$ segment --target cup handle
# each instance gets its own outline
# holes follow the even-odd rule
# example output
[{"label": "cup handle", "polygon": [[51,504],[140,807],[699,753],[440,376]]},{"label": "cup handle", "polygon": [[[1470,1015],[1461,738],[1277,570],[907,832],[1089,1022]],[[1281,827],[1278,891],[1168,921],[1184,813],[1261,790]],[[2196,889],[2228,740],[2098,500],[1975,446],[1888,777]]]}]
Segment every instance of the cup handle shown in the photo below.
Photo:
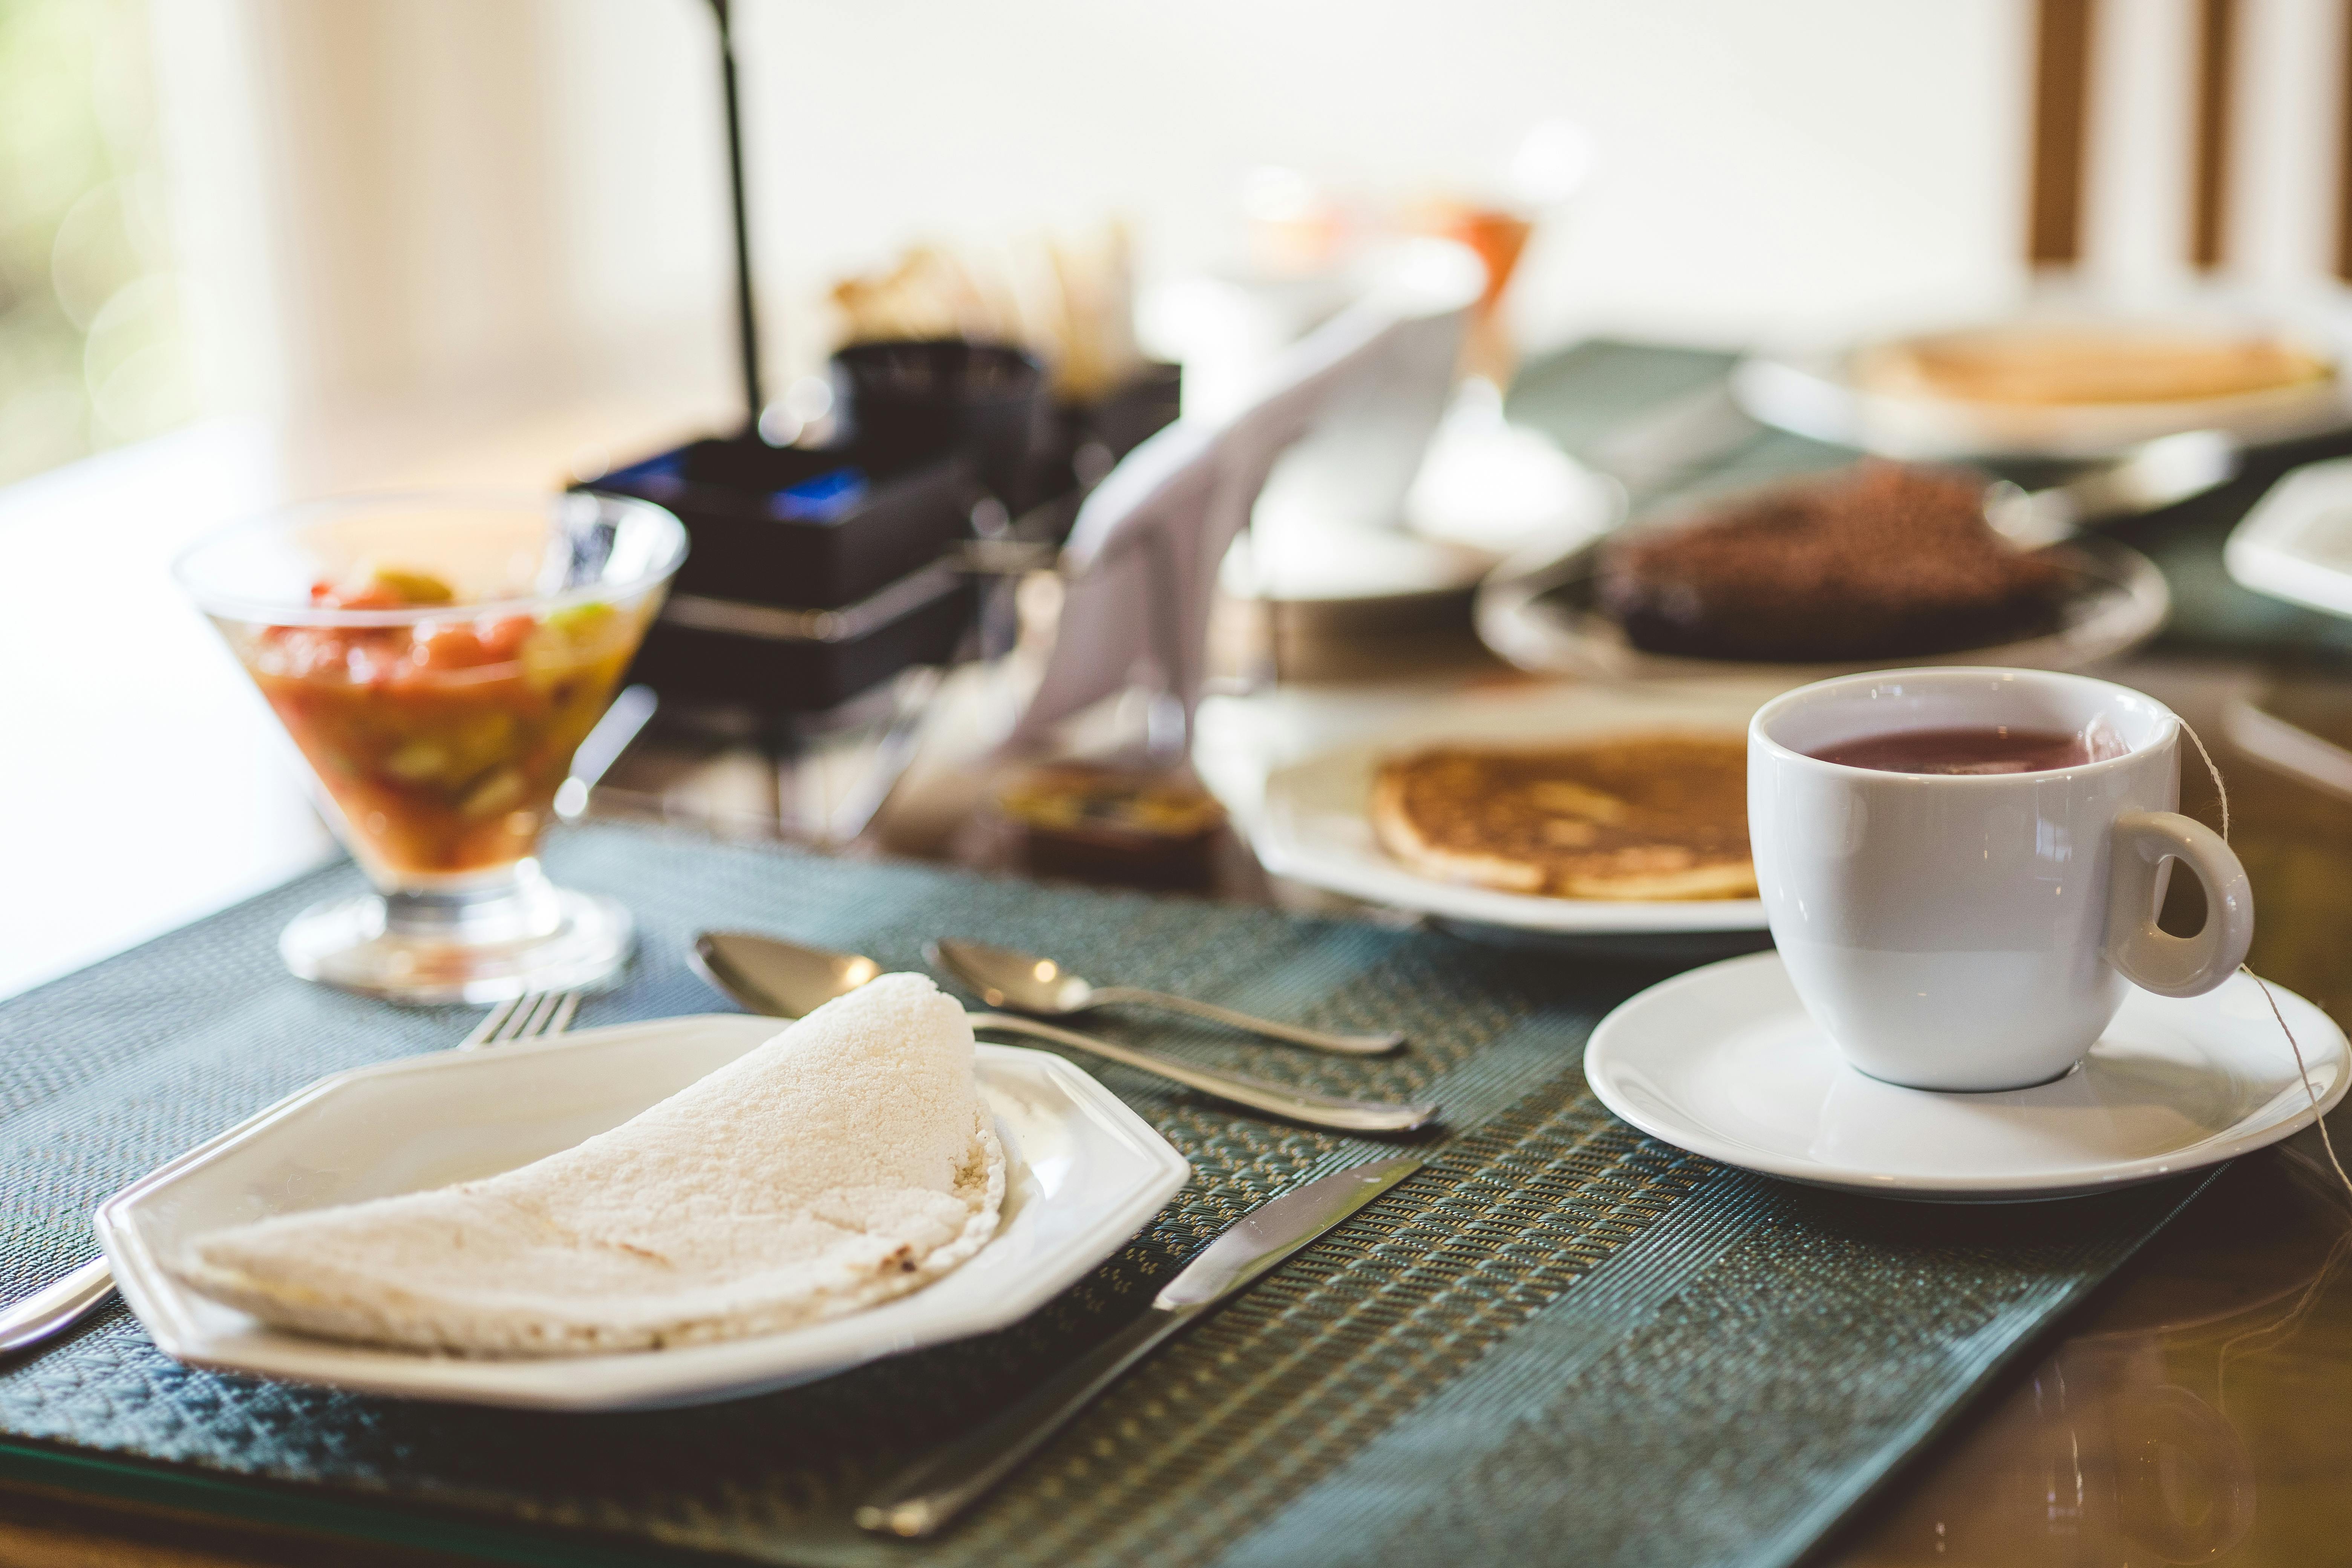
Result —
[{"label": "cup handle", "polygon": [[[2158,994],[2180,998],[2200,994],[2220,986],[2243,963],[2252,937],[2253,915],[2250,884],[2240,860],[2220,835],[2192,818],[2172,812],[2126,812],[2117,816],[2114,827],[2106,958],[2129,982]],[[2168,857],[2190,868],[2204,888],[2208,913],[2202,929],[2190,937],[2176,937],[2160,931],[2156,917],[2159,868]]]}]

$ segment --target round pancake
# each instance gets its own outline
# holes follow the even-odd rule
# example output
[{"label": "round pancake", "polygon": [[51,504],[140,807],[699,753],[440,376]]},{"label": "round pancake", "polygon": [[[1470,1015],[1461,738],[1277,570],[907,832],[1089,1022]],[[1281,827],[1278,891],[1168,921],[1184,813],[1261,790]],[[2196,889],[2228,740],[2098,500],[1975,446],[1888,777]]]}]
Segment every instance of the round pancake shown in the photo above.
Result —
[{"label": "round pancake", "polygon": [[1866,389],[1887,394],[2026,406],[2144,404],[2234,397],[2312,384],[2335,374],[2330,363],[2285,339],[2261,335],[2232,336],[2123,326],[2062,328],[2021,325],[1935,334],[1870,346],[1856,357],[1855,378]]},{"label": "round pancake", "polygon": [[1673,900],[1754,897],[1758,889],[1748,838],[1745,738],[1681,733],[1627,734],[1543,748],[1442,746],[1384,761],[1377,773],[1369,812],[1379,841],[1391,855],[1424,876],[1514,892],[1589,900]]}]

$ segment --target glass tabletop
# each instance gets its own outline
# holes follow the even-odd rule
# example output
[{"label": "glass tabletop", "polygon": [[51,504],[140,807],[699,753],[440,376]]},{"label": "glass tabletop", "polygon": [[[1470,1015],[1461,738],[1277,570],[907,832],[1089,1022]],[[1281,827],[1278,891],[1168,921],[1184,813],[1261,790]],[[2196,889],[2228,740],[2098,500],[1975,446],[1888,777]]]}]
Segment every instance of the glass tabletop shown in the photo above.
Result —
[{"label": "glass tabletop", "polygon": [[[2352,1436],[2335,1414],[2352,1394],[2352,1293],[2342,1264],[2352,1251],[2352,1203],[2314,1131],[2237,1163],[1945,1440],[1921,1456],[1816,1561],[1843,1568],[1980,1564],[2013,1568],[2137,1568],[2160,1562],[2297,1566],[2340,1560],[2352,1530]],[[2352,801],[2287,765],[2319,763],[2352,737],[2352,682],[2305,659],[2179,650],[2124,664],[2112,676],[2168,701],[2207,739],[2231,792],[2231,838],[2254,882],[2258,927],[2250,965],[2342,1017],[2352,1002],[2352,972],[2340,936],[2352,914]],[[2218,824],[2215,792],[2193,766],[2183,769],[2183,809]],[[2329,1119],[2339,1148],[2352,1150],[2352,1111]]]},{"label": "glass tabletop", "polygon": [[[2352,1204],[2310,1132],[2231,1167],[2046,1342],[2032,1349],[1953,1430],[1901,1471],[1810,1560],[1845,1568],[1917,1563],[2132,1568],[2160,1563],[2302,1565],[2338,1560],[2352,1530],[2352,1440],[2331,1413],[2352,1390],[2352,1296],[2342,1263],[2352,1247]],[[2341,935],[2352,915],[2352,626],[2246,595],[2220,571],[2221,538],[2268,478],[2259,470],[2221,496],[2112,531],[2161,563],[2177,601],[2173,626],[2151,649],[2098,672],[2151,693],[2180,711],[2210,745],[2230,787],[2231,837],[2254,883],[2259,921],[2252,965],[2341,1017],[2352,1016],[2352,968]],[[1595,343],[1528,367],[1511,412],[1588,456],[1642,410],[1706,392],[1724,373],[1723,355]],[[740,833],[783,818],[789,784],[771,758],[667,756],[656,744],[635,758],[644,808]],[[186,1558],[140,1542],[158,1563],[300,1561],[306,1547],[247,1537],[194,1538],[85,1504],[26,1525],[79,1548],[176,1534]],[[880,814],[866,841],[908,852],[1022,868],[969,834],[972,800],[951,790],[908,790]],[[1732,439],[1706,458],[1707,478],[1759,476],[1845,460],[1851,454],[1731,426]],[[1232,841],[1221,846],[1203,891],[1248,900],[1286,898]],[[2183,809],[2219,826],[2219,800],[2195,767],[2183,775]],[[990,692],[958,699],[950,680],[940,718],[996,700]],[[368,1561],[443,1561],[387,1547]],[[709,774],[704,788],[679,786],[688,763]],[[2352,1108],[2333,1120],[2352,1154]]]}]

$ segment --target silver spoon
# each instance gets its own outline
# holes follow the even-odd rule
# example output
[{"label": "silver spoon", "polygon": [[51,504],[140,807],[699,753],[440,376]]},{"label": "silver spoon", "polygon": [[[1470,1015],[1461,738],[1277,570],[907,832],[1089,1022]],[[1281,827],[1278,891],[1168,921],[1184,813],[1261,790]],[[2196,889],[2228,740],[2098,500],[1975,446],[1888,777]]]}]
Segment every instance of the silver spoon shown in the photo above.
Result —
[{"label": "silver spoon", "polygon": [[1986,518],[1994,530],[2022,549],[2036,549],[2071,538],[2098,518],[2153,511],[2202,494],[2233,479],[2242,466],[2242,451],[2236,439],[2219,430],[2190,430],[2139,443],[2057,485],[2032,492],[2007,480],[1994,484],[1987,493]]},{"label": "silver spoon", "polygon": [[[1402,1131],[1425,1125],[1438,1114],[1434,1104],[1382,1102],[1323,1095],[1187,1064],[1031,1019],[992,1013],[973,1013],[972,1026],[1040,1038],[1088,1053],[1237,1104],[1309,1125],[1356,1132]],[[747,1009],[777,1016],[796,1018],[877,977],[883,970],[874,960],[740,931],[705,931],[695,937],[689,961],[703,978]]]},{"label": "silver spoon", "polygon": [[1404,1044],[1402,1033],[1347,1034],[1321,1031],[1265,1019],[1179,995],[1128,986],[1095,986],[1044,957],[998,946],[956,939],[941,939],[928,945],[930,958],[968,984],[989,1005],[1042,1016],[1071,1016],[1105,1005],[1142,1005],[1193,1016],[1273,1038],[1339,1054],[1367,1055],[1392,1051]]}]

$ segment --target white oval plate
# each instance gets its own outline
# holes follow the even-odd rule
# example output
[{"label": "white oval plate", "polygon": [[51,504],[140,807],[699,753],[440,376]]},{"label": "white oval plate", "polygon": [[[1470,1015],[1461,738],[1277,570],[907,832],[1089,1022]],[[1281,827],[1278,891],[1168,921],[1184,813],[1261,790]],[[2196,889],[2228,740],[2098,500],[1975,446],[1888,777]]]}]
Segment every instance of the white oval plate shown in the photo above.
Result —
[{"label": "white oval plate", "polygon": [[1318,753],[1268,773],[1261,804],[1244,818],[1254,850],[1268,872],[1320,889],[1442,918],[1531,931],[1591,933],[1760,931],[1766,926],[1761,902],[1753,899],[1658,901],[1572,900],[1517,894],[1427,878],[1390,858],[1374,838],[1368,810],[1373,779],[1382,757],[1420,746],[1451,741],[1537,744],[1631,731],[1677,731],[1744,741],[1747,721],[1779,688],[1744,685],[1658,690],[1580,687],[1478,696],[1461,694],[1427,698],[1393,714],[1377,736]]},{"label": "white oval plate", "polygon": [[1891,395],[1860,389],[1847,372],[1855,345],[1797,347],[1756,354],[1735,367],[1729,383],[1734,398],[1749,416],[1793,434],[1892,458],[1919,460],[2092,460],[2109,458],[2142,442],[2190,430],[2217,430],[2251,444],[2283,441],[2337,428],[2352,421],[2352,380],[2341,372],[2347,351],[2340,330],[2315,318],[2298,321],[2240,318],[2228,324],[2284,334],[2340,366],[2336,377],[2323,383],[2209,399],[2018,408],[1950,399]]},{"label": "white oval plate", "polygon": [[279,1331],[185,1289],[159,1267],[186,1239],[235,1223],[436,1186],[516,1168],[617,1125],[774,1036],[779,1020],[743,1015],[705,1015],[592,1029],[542,1042],[423,1057],[327,1077],[127,1188],[99,1209],[98,1234],[122,1293],[161,1349],[189,1364],[388,1395],[558,1410],[640,1409],[699,1404],[751,1395],[814,1380],[881,1357],[1009,1326],[1080,1279],[1134,1235],[1188,1179],[1188,1163],[1138,1115],[1082,1070],[1046,1052],[981,1044],[978,1076],[1009,1157],[1002,1227],[971,1261],[923,1289],[861,1312],[784,1333],[658,1351],[546,1359],[470,1359],[344,1343]]},{"label": "white oval plate", "polygon": [[2074,571],[2075,584],[2054,631],[2009,643],[1944,653],[1836,663],[1767,664],[1652,653],[1634,647],[1617,621],[1591,602],[1599,545],[1586,545],[1547,563],[1506,563],[1480,588],[1475,605],[1476,631],[1489,648],[1523,669],[1616,680],[1675,680],[1744,676],[1778,682],[1784,690],[1816,680],[1900,664],[1905,666],[1977,665],[2071,670],[2126,653],[2155,636],[2170,612],[2170,593],[2162,574],[2145,555],[2113,540],[2084,534],[2053,548]]},{"label": "white oval plate", "polygon": [[[1648,1134],[1708,1158],[1798,1182],[1877,1195],[1952,1202],[2031,1201],[2081,1195],[2215,1164],[2284,1139],[2316,1119],[2291,1050],[2257,983],[2242,973],[2202,997],[2168,1000],[2135,988],[2082,1068],[2033,1089],[1980,1094],[1904,1089],[1849,1068],[1802,1008],[1777,952],[1765,952],[1714,963],[1648,988],[1612,1011],[1593,1032],[1585,1055],[1586,1078],[1609,1110]],[[2271,989],[2302,1050],[2321,1111],[2336,1104],[2349,1084],[2346,1035],[2311,1003],[2274,984]]]}]

